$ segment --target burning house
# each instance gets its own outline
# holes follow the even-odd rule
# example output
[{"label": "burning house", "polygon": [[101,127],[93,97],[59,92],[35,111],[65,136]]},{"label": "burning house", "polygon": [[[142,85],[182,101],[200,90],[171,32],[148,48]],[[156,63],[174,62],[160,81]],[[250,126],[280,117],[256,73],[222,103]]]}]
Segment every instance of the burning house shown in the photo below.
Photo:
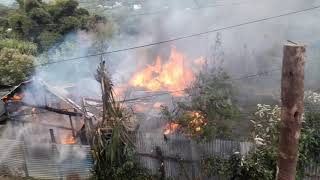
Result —
[{"label": "burning house", "polygon": [[87,144],[87,138],[85,129],[92,125],[93,114],[85,111],[85,107],[79,105],[81,102],[72,99],[76,98],[64,88],[51,86],[43,81],[39,80],[31,80],[24,82],[15,87],[5,87],[1,88],[3,92],[0,105],[0,118],[3,128],[1,131],[1,135],[7,138],[12,139],[28,141],[44,143],[52,142],[60,144]]},{"label": "burning house", "polygon": [[[23,136],[26,141],[29,137],[33,142],[37,141],[42,142],[54,142],[62,144],[88,144],[87,137],[88,128],[91,128],[101,118],[102,106],[102,101],[98,97],[78,98],[82,96],[77,93],[77,88],[73,86],[53,86],[41,80],[29,80],[15,87],[1,87],[4,92],[1,96],[0,110],[1,114],[0,119],[2,124],[6,124],[6,130],[2,130],[2,135],[6,135],[10,138],[19,139]],[[179,98],[183,98],[185,94],[183,90],[195,79],[195,74],[205,63],[201,56],[193,61],[189,61],[184,54],[179,52],[174,48],[172,48],[168,59],[158,56],[153,63],[140,68],[124,83],[117,84],[114,88],[117,99],[126,99],[123,97],[129,90],[134,90],[134,97],[145,96],[151,96],[167,92],[167,96],[158,97],[147,102],[135,102],[132,106],[137,115],[143,115],[154,120],[141,124],[144,129],[153,131],[162,127],[161,130],[168,134],[178,128],[176,124],[171,125],[156,121],[154,116],[158,116],[161,105],[166,104],[174,97]]]}]

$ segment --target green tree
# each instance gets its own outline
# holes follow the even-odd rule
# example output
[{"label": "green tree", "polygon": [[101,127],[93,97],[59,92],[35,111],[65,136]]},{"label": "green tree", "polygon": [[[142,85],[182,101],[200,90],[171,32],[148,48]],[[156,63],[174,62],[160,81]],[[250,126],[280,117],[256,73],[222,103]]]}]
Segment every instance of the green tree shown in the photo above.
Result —
[{"label": "green tree", "polygon": [[[0,19],[0,30],[3,37],[11,37],[23,40],[28,40],[37,44],[39,52],[43,52],[56,43],[61,39],[61,37],[70,32],[81,29],[90,30],[94,28],[97,22],[101,23],[105,22],[105,18],[91,14],[85,9],[79,7],[79,3],[75,0],[57,0],[47,3],[45,1],[37,0],[17,0],[20,9],[11,10],[7,10],[7,8],[0,6],[0,10],[4,8],[4,12],[0,12],[0,14],[3,14]],[[10,33],[5,31],[10,30]]]},{"label": "green tree", "polygon": [[29,55],[20,53],[19,51],[15,49],[3,48],[0,52],[0,83],[3,84],[15,84],[27,79],[27,78],[31,73],[33,69],[35,60],[34,56]]},{"label": "green tree", "polygon": [[41,32],[37,39],[38,44],[40,49],[44,50],[49,49],[52,45],[53,44],[58,41],[58,40],[62,38],[62,35],[58,33],[54,32],[44,31],[45,32]]},{"label": "green tree", "polygon": [[211,138],[218,137],[223,138],[227,138],[231,135],[230,131],[231,125],[230,120],[234,119],[238,116],[239,112],[238,108],[236,104],[234,87],[232,85],[228,80],[230,79],[227,74],[220,69],[217,73],[213,72],[201,72],[197,77],[195,81],[191,87],[187,91],[190,97],[190,105],[186,104],[180,103],[180,107],[185,110],[192,111],[199,111],[206,121],[207,121],[205,126],[200,130],[200,135],[204,137]]},{"label": "green tree", "polygon": [[92,132],[93,136],[92,141],[92,149],[94,161],[93,170],[93,179],[128,180],[126,179],[139,180],[144,180],[151,179],[150,175],[135,162],[133,158],[134,153],[133,140],[129,127],[131,116],[128,110],[119,102],[115,101],[112,81],[109,76],[105,67],[105,63],[101,62],[97,70],[96,79],[101,85],[102,92],[103,112],[102,119],[95,127],[94,131]]},{"label": "green tree", "polygon": [[[239,115],[239,111],[235,97],[236,91],[229,77],[222,67],[223,61],[223,52],[221,48],[221,43],[220,36],[219,33],[216,37],[216,41],[214,45],[211,49],[212,54],[208,55],[208,58],[204,59],[204,66],[193,82],[190,87],[185,90],[189,98],[185,101],[178,102],[174,112],[168,112],[167,109],[163,109],[162,113],[167,120],[174,121],[180,124],[180,130],[187,134],[202,140],[208,140],[214,138],[231,138],[231,132],[234,121],[238,119]],[[167,117],[168,113],[171,116]]]},{"label": "green tree", "polygon": [[0,42],[0,84],[16,84],[26,79],[33,72],[35,57],[34,57],[37,53],[37,48],[36,44],[24,41],[20,41],[15,39],[2,39]]},{"label": "green tree", "polygon": [[29,17],[39,24],[44,24],[44,25],[46,24],[53,23],[52,20],[52,18],[50,14],[42,8],[36,8],[32,9],[29,13]]},{"label": "green tree", "polygon": [[38,1],[40,0],[24,0],[23,3],[20,4],[20,8],[21,8],[26,12],[28,12],[34,9],[35,8],[40,8],[42,6],[41,1],[42,0]]},{"label": "green tree", "polygon": [[23,39],[28,39],[28,40],[32,39],[31,32],[33,32],[32,30],[35,24],[32,19],[25,14],[25,13],[16,12],[14,13],[9,15],[8,19],[9,27],[11,27],[13,31],[16,38]]}]

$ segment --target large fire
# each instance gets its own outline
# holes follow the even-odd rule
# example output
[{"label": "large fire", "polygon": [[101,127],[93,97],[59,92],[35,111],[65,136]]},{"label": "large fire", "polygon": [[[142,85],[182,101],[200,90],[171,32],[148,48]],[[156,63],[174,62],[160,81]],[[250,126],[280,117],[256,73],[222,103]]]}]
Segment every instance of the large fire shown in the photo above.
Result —
[{"label": "large fire", "polygon": [[194,74],[192,70],[188,66],[185,61],[185,57],[182,53],[177,52],[175,48],[172,48],[169,60],[163,64],[163,60],[158,56],[156,60],[155,64],[149,66],[134,74],[132,79],[130,81],[131,86],[143,88],[152,91],[166,90],[171,91],[180,91],[172,93],[174,95],[179,96],[183,95],[183,92],[178,90],[181,90],[188,86],[194,79]]},{"label": "large fire", "polygon": [[6,101],[5,102],[9,100],[16,101],[21,101],[23,99],[24,95],[25,94],[20,93],[22,94],[15,93],[17,94],[15,94],[11,97],[6,96],[2,98],[4,100],[2,101]]}]

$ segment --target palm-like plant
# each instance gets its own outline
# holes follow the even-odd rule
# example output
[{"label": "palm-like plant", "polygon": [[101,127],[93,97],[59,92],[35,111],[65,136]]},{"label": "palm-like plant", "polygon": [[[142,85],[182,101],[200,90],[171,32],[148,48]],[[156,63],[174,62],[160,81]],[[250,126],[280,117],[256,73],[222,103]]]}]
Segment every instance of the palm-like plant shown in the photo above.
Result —
[{"label": "palm-like plant", "polygon": [[96,126],[92,141],[93,141],[93,154],[95,161],[93,170],[96,179],[135,179],[133,178],[146,179],[140,177],[145,177],[142,172],[134,162],[132,158],[133,146],[132,140],[129,136],[129,129],[127,125],[130,119],[130,115],[122,105],[121,103],[116,101],[114,95],[112,82],[105,67],[105,64],[102,60],[97,70],[96,78],[98,82],[100,82],[102,91],[103,111],[102,119]]}]

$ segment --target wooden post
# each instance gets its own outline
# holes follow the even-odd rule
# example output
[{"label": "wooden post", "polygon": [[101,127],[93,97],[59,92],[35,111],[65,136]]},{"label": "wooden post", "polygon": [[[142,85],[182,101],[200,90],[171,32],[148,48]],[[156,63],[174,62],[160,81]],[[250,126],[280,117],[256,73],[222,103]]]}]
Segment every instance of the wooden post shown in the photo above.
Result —
[{"label": "wooden post", "polygon": [[72,134],[75,139],[76,137],[75,132],[73,124],[71,115],[69,115],[70,125],[72,130]]},{"label": "wooden post", "polygon": [[159,161],[159,170],[158,170],[160,174],[160,180],[165,180],[166,174],[165,172],[164,159],[161,149],[159,146],[156,146],[155,149],[156,155]]},{"label": "wooden post", "polygon": [[84,114],[84,120],[86,135],[87,141],[89,145],[92,145],[92,135],[91,137],[92,131],[92,121],[90,117],[88,117],[86,107],[85,98],[82,98],[82,103]]},{"label": "wooden post", "polygon": [[292,44],[288,44],[284,46],[283,55],[282,77],[281,90],[281,100],[282,102],[281,117],[279,147],[278,155],[277,180],[294,180],[296,175],[296,168],[298,157],[298,148],[300,135],[301,125],[301,120],[304,109],[304,74],[305,52],[305,47],[302,45]]},{"label": "wooden post", "polygon": [[56,142],[54,134],[53,129],[49,129],[51,138],[51,142],[53,143],[57,143]]}]

